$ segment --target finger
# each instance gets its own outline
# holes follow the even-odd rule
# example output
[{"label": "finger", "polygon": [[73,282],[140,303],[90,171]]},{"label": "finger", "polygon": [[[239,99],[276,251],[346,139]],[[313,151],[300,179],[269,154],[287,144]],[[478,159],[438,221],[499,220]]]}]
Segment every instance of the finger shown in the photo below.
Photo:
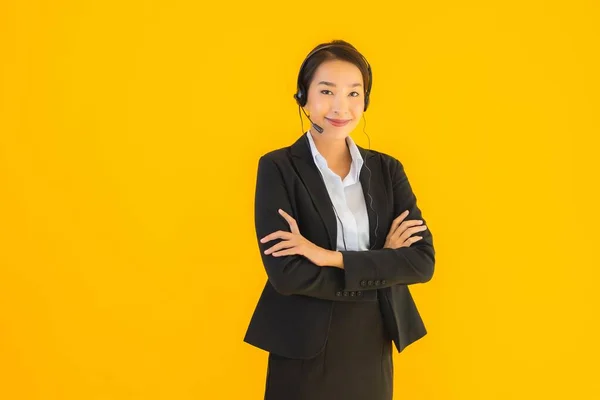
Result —
[{"label": "finger", "polygon": [[284,210],[280,209],[279,208],[279,213],[284,217],[289,224],[291,229],[291,232],[294,233],[299,233],[299,230],[296,222],[295,219],[285,212]]},{"label": "finger", "polygon": [[271,254],[274,256],[281,256],[292,255],[297,254],[297,249],[296,247],[292,247],[292,248],[284,250],[279,251]]},{"label": "finger", "polygon": [[411,235],[422,230],[426,230],[426,226],[425,229],[419,229],[423,227],[418,227],[410,228],[405,230],[400,236],[399,240],[400,240],[403,242],[410,239]]},{"label": "finger", "polygon": [[407,229],[406,232],[410,232],[410,234],[411,234],[426,230],[427,228],[427,226],[426,225],[422,225],[420,226],[415,226]]},{"label": "finger", "polygon": [[406,241],[410,244],[409,245],[414,243],[423,238],[422,236],[414,236],[410,238]]},{"label": "finger", "polygon": [[277,244],[264,251],[265,254],[269,254],[278,250],[288,248],[294,245],[293,242],[289,241],[284,241],[277,243]]},{"label": "finger", "polygon": [[403,222],[402,222],[398,228],[392,233],[399,235],[405,232],[409,227],[423,224],[423,220],[408,220]]},{"label": "finger", "polygon": [[266,236],[261,239],[260,240],[261,243],[265,243],[267,242],[278,238],[289,239],[293,236],[293,234],[289,232],[280,230],[272,233]]},{"label": "finger", "polygon": [[408,214],[408,210],[406,210],[403,212],[397,217],[393,220],[390,230],[391,233],[394,233],[397,228],[403,220]]}]

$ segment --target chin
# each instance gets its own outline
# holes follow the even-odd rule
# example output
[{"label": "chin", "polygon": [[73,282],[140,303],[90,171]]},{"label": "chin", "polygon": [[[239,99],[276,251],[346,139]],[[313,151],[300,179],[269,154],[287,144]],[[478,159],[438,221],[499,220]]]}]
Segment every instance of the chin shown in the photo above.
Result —
[{"label": "chin", "polygon": [[348,129],[347,127],[343,127],[346,129],[334,129],[336,130],[330,129],[329,132],[330,136],[338,138],[344,138],[348,136],[352,131],[352,129]]}]

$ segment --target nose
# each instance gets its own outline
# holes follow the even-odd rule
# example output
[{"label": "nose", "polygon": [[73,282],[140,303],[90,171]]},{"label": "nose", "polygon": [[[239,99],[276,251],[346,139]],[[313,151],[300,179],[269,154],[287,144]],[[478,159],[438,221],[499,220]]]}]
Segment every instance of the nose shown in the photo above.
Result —
[{"label": "nose", "polygon": [[345,96],[335,96],[332,108],[334,112],[335,113],[339,115],[344,117],[349,115],[349,103],[348,98],[347,100]]}]

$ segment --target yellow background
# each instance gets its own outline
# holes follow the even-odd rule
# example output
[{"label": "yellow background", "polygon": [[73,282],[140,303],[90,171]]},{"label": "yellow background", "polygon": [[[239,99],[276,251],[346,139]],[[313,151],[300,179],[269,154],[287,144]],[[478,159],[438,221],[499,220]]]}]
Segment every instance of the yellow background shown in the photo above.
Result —
[{"label": "yellow background", "polygon": [[[395,356],[395,397],[402,399],[600,399],[598,376],[598,226],[599,43],[600,7],[596,1],[321,2],[206,3],[193,1],[2,1],[0,7],[0,399],[262,399],[267,354],[241,341],[265,279],[254,231],[253,206],[257,161],[264,152],[292,144],[302,132],[294,94],[299,64],[316,44],[340,38],[351,42],[371,61],[374,77],[370,108],[365,115],[372,147],[402,160],[435,240],[437,260],[434,280],[411,288],[430,334]],[[361,122],[352,135],[359,145],[369,146]]]}]

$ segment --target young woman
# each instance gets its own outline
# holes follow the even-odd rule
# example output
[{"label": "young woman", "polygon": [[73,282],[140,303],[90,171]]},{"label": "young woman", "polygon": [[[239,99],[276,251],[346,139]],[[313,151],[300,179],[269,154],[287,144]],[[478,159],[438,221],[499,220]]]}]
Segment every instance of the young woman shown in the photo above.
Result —
[{"label": "young woman", "polygon": [[344,41],[336,40],[316,46],[308,55],[300,68],[295,99],[311,122],[311,128],[300,136],[291,146],[271,151],[259,158],[255,198],[255,226],[262,259],[268,278],[246,333],[245,341],[269,352],[265,400],[308,400],[333,399],[356,400],[392,400],[393,388],[392,341],[399,352],[427,333],[407,285],[429,281],[434,273],[435,255],[432,234],[426,226],[402,164],[392,156],[357,146],[350,136],[368,107],[373,74],[368,63],[355,47]]}]

